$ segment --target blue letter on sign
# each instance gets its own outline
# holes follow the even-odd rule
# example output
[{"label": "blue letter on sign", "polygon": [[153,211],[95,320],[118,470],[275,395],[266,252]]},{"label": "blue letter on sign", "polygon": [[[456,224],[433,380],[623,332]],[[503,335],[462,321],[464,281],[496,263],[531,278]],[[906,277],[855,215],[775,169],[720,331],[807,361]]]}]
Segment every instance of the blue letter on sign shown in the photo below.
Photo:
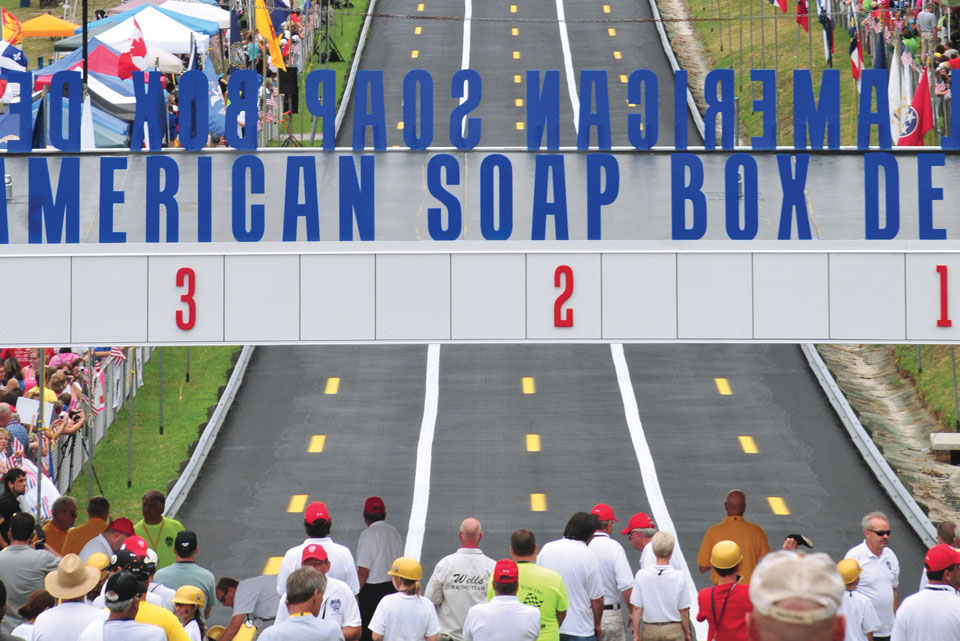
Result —
[{"label": "blue letter on sign", "polygon": [[[888,94],[887,90],[888,82],[888,74],[887,69],[864,69],[861,73],[861,82],[857,138],[857,149],[868,149],[870,144],[870,130],[872,125],[877,125],[880,149],[889,149],[893,146],[889,119]],[[877,110],[872,112],[872,96],[875,90],[877,98]]]},{"label": "blue letter on sign", "polygon": [[[9,238],[7,208],[6,198],[2,198],[0,201],[0,244],[9,244]],[[5,167],[4,159],[0,158],[0,175],[4,175]]]},{"label": "blue letter on sign", "polygon": [[340,241],[353,241],[353,219],[355,215],[359,240],[370,241],[375,240],[375,161],[372,155],[360,156],[360,177],[358,178],[353,158],[349,156],[340,156],[339,161],[339,222],[340,228],[339,237]]},{"label": "blue letter on sign", "polygon": [[[63,236],[66,243],[79,243],[79,217],[80,163],[79,158],[63,158],[60,164],[60,175],[55,200],[52,195],[47,161],[45,157],[30,157],[28,161],[28,242],[32,244],[43,244],[43,233],[45,229],[47,243],[60,243]],[[20,95],[30,96],[29,92]]]},{"label": "blue letter on sign", "polygon": [[[707,226],[707,211],[706,198],[702,191],[704,174],[702,162],[696,155],[685,153],[673,153],[671,157],[671,196],[672,240],[697,240],[704,236]],[[692,205],[692,226],[686,227],[686,203],[689,199]],[[686,169],[689,169],[690,177],[689,184],[686,180]]]},{"label": "blue letter on sign", "polygon": [[[734,240],[751,240],[755,238],[758,230],[758,169],[756,161],[752,155],[744,153],[735,153],[730,156],[725,165],[725,185],[726,229],[728,237]],[[741,167],[743,171],[743,226],[740,225],[739,184],[739,178]]]},{"label": "blue letter on sign", "polygon": [[149,138],[148,147],[151,151],[160,150],[162,146],[165,112],[163,90],[161,83],[161,74],[157,71],[147,72],[148,80],[148,85],[144,87],[144,74],[138,72],[133,74],[133,82],[136,106],[135,117],[131,132],[130,151],[141,151],[144,143],[144,128],[146,127]]},{"label": "blue letter on sign", "polygon": [[127,158],[122,156],[110,157],[111,156],[101,157],[100,179],[99,214],[99,243],[126,243],[126,233],[114,231],[114,205],[124,203],[124,191],[114,190],[114,172],[118,170],[125,170],[127,166]]},{"label": "blue letter on sign", "polygon": [[[147,179],[146,184],[146,243],[158,243],[160,234],[160,207],[164,206],[167,214],[166,231],[166,242],[174,243],[179,241],[179,213],[177,201],[175,197],[179,187],[179,165],[173,157],[165,155],[152,155],[147,157],[146,166]],[[164,188],[160,189],[161,173],[164,179]]]},{"label": "blue letter on sign", "polygon": [[[336,71],[332,69],[318,69],[310,72],[307,76],[305,88],[305,95],[306,105],[311,115],[321,119],[322,123],[323,143],[323,150],[334,150],[336,145]],[[322,87],[322,99],[319,95]]]},{"label": "blue letter on sign", "polygon": [[[372,132],[374,149],[381,150],[386,148],[386,122],[385,117],[383,75],[381,70],[359,70],[356,75],[356,84],[354,102],[354,123],[352,144],[354,150],[361,150],[365,149],[366,128],[371,126]],[[367,112],[368,100],[372,111]]]},{"label": "blue letter on sign", "polygon": [[[18,136],[11,138],[8,142],[8,151],[13,152],[31,151],[32,147],[33,114],[31,100],[19,100],[10,104],[10,112],[18,115],[19,123]],[[19,84],[19,96],[31,96],[33,89],[33,77],[31,72],[26,72],[6,70],[5,74],[10,84]]]},{"label": "blue letter on sign", "polygon": [[[50,85],[50,125],[49,130],[51,143],[60,150],[69,152],[80,151],[80,127],[82,99],[82,80],[80,72],[64,70],[54,73]],[[63,101],[65,87],[70,98],[68,103],[67,124],[68,135],[64,138],[62,125]]]},{"label": "blue letter on sign", "polygon": [[918,172],[919,237],[922,240],[942,240],[947,238],[946,229],[933,227],[933,200],[943,200],[943,188],[932,186],[932,167],[936,166],[940,167],[945,166],[945,155],[940,153],[936,154],[917,154]]},{"label": "blue letter on sign", "polygon": [[794,177],[791,165],[791,155],[778,154],[777,158],[781,184],[783,195],[778,236],[778,240],[787,240],[791,239],[793,211],[796,211],[798,239],[807,240],[812,239],[805,199],[804,191],[810,156],[805,154],[795,156],[796,162],[796,173]]},{"label": "blue letter on sign", "polygon": [[[297,240],[298,224],[300,216],[304,218],[306,226],[307,240],[312,242],[320,240],[317,176],[315,160],[315,156],[288,156],[287,161],[284,207],[283,242],[293,242]],[[304,203],[299,203],[299,187],[302,182],[304,189]],[[301,172],[304,177],[301,182]]]},{"label": "blue letter on sign", "polygon": [[547,150],[559,150],[559,70],[549,70],[545,72],[542,91],[540,91],[540,74],[538,70],[527,70],[526,75],[527,120],[527,150],[539,150],[545,132],[547,140]]},{"label": "blue letter on sign", "polygon": [[[257,242],[262,239],[265,229],[265,206],[261,204],[251,204],[250,209],[250,228],[247,230],[247,212],[246,199],[247,189],[246,172],[250,171],[250,194],[263,194],[265,190],[265,184],[264,165],[257,155],[241,155],[236,158],[232,166],[232,231],[235,239],[239,242]],[[251,126],[254,121],[250,120]]]},{"label": "blue letter on sign", "polygon": [[479,106],[482,96],[482,80],[479,73],[471,69],[461,69],[452,76],[451,96],[455,98],[464,98],[459,106],[455,107],[451,112],[449,128],[450,142],[458,149],[465,150],[474,148],[480,142],[481,134],[481,119],[472,117],[466,119],[466,127],[463,123],[465,117]]},{"label": "blue letter on sign", "polygon": [[[590,130],[593,125],[597,127],[598,148],[606,150],[611,148],[611,134],[607,74],[605,70],[583,70],[580,77],[579,114],[579,123],[577,145],[578,149],[583,150],[588,149],[590,145]],[[591,110],[594,93],[596,97],[596,113]]]},{"label": "blue letter on sign", "polygon": [[209,84],[205,73],[198,69],[193,69],[184,73],[180,79],[178,96],[179,114],[178,140],[186,151],[198,151],[205,147],[208,138],[209,116]]},{"label": "blue letter on sign", "polygon": [[[602,223],[601,214],[603,206],[611,204],[616,200],[619,190],[619,167],[615,156],[604,153],[595,153],[587,155],[587,202],[588,240],[602,240]],[[601,186],[605,181],[605,186]]]},{"label": "blue letter on sign", "polygon": [[809,70],[797,69],[794,73],[794,146],[796,150],[806,149],[807,131],[809,127],[810,148],[821,150],[826,136],[828,149],[838,149],[840,145],[840,71],[836,69],[827,69],[822,72],[818,107],[813,93],[812,78]]},{"label": "blue letter on sign", "polygon": [[685,69],[675,70],[674,93],[674,146],[676,150],[686,150],[688,142],[688,135],[687,131],[688,125],[687,100],[687,72]]},{"label": "blue letter on sign", "polygon": [[[432,77],[428,71],[421,69],[416,69],[408,72],[405,76],[403,82],[403,116],[404,124],[403,135],[405,144],[412,150],[423,150],[430,146],[433,140],[433,133],[434,93]],[[419,129],[418,124],[417,112],[418,103],[420,107]]]},{"label": "blue letter on sign", "polygon": [[212,158],[208,156],[197,156],[197,187],[198,191],[197,202],[198,215],[197,224],[197,242],[212,242]]},{"label": "blue letter on sign", "polygon": [[[880,152],[869,152],[864,154],[865,239],[870,240],[888,240],[896,237],[899,230],[899,175],[896,157],[892,154]],[[880,227],[879,198],[879,170],[882,166],[884,170],[886,227]]]},{"label": "blue letter on sign", "polygon": [[448,224],[445,230],[443,226],[443,209],[436,207],[428,207],[428,229],[431,237],[435,240],[456,240],[460,235],[462,228],[462,218],[461,205],[456,196],[445,189],[441,174],[445,170],[448,185],[460,185],[460,168],[456,157],[450,154],[439,154],[432,157],[428,163],[427,170],[427,182],[429,193],[446,207],[448,214]]},{"label": "blue letter on sign", "polygon": [[776,70],[765,69],[763,70],[751,70],[751,81],[761,82],[761,99],[753,101],[753,111],[763,114],[762,123],[762,135],[752,137],[751,144],[754,149],[774,149],[777,145],[777,93]]},{"label": "blue letter on sign", "polygon": [[721,122],[722,149],[732,149],[734,145],[734,129],[733,125],[734,111],[734,73],[732,69],[712,69],[706,76],[704,87],[704,98],[707,104],[707,108],[704,114],[705,134],[704,144],[706,149],[716,149],[716,119],[720,116]]},{"label": "blue letter on sign", "polygon": [[[226,108],[225,115],[225,140],[233,148],[243,150],[255,150],[257,145],[258,97],[260,85],[259,75],[253,70],[247,69],[233,71],[230,75],[228,83],[228,94],[230,101]],[[241,111],[244,115],[243,137],[238,132],[238,121]]]},{"label": "blue letter on sign", "polygon": [[[491,154],[484,157],[480,167],[480,204],[481,232],[485,240],[508,240],[512,233],[513,217],[513,195],[512,166],[508,158],[501,154]],[[499,228],[495,224],[494,183],[494,173],[495,169],[498,175]]]},{"label": "blue letter on sign", "polygon": [[636,69],[629,75],[627,87],[627,99],[630,104],[643,104],[643,114],[630,113],[627,117],[628,136],[631,143],[637,150],[648,150],[656,144],[658,137],[659,120],[658,103],[658,82],[656,74],[648,69]]},{"label": "blue letter on sign", "polygon": [[[536,156],[531,239],[536,240],[545,240],[546,216],[551,215],[555,217],[555,240],[568,240],[567,212],[564,165],[564,156],[554,154],[539,154]],[[551,173],[553,177],[552,184],[554,199],[547,202],[548,189]]]}]

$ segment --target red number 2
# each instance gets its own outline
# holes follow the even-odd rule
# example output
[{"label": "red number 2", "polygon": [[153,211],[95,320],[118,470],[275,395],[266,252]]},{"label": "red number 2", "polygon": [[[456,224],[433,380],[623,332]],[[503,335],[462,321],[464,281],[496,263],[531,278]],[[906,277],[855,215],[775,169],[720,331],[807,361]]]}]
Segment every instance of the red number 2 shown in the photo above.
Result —
[{"label": "red number 2", "polygon": [[940,317],[937,321],[937,327],[952,327],[952,322],[948,317],[948,296],[947,273],[947,265],[938,265],[935,270],[939,273],[940,287]]},{"label": "red number 2", "polygon": [[182,267],[177,271],[176,278],[176,287],[186,287],[186,293],[181,295],[180,300],[187,305],[186,313],[182,310],[177,310],[176,315],[176,322],[178,329],[186,331],[191,329],[195,326],[196,318],[196,304],[194,298],[196,282],[196,278],[194,270],[188,267]]},{"label": "red number 2", "polygon": [[574,322],[573,317],[573,309],[563,309],[564,304],[569,300],[573,293],[574,285],[573,269],[567,265],[559,265],[555,271],[554,278],[555,288],[561,287],[561,280],[565,280],[564,289],[555,300],[554,311],[554,327],[573,327]]}]

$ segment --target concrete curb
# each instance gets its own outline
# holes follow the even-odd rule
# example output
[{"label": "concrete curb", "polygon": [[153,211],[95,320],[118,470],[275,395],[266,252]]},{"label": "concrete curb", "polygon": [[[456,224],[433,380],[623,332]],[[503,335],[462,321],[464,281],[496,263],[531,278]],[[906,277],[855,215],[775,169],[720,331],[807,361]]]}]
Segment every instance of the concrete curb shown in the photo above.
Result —
[{"label": "concrete curb", "polygon": [[[663,26],[661,15],[657,4],[657,0],[649,0],[649,4],[654,18],[656,27],[658,31],[663,49],[667,56],[674,71],[680,70],[681,68],[678,62],[670,44],[669,39]],[[687,101],[688,107],[701,136],[701,140],[705,138],[705,125],[701,114],[698,109],[693,95],[688,86],[687,91]]]},{"label": "concrete curb", "polygon": [[352,94],[356,73],[358,68],[369,29],[375,9],[377,0],[371,0],[367,10],[367,12],[357,45],[350,71],[335,121],[335,135],[338,136],[343,119]]}]

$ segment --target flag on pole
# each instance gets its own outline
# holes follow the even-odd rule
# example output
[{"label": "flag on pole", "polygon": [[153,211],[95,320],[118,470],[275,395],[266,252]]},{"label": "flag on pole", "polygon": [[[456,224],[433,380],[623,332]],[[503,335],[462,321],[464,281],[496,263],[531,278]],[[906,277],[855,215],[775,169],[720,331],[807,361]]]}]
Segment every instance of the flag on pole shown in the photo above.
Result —
[{"label": "flag on pole", "polygon": [[112,347],[110,354],[114,361],[118,365],[124,361],[127,357],[125,351],[122,347]]},{"label": "flag on pole", "polygon": [[81,137],[81,150],[95,149],[96,147],[91,100],[90,96],[88,93],[84,98],[82,106],[81,119],[81,127],[80,131]]},{"label": "flag on pole", "polygon": [[225,132],[225,105],[222,92],[220,88],[219,80],[214,69],[214,65],[208,55],[203,66],[203,71],[207,79],[208,85],[208,93],[210,106],[208,112],[208,124],[210,132],[222,136]]},{"label": "flag on pole", "polygon": [[798,0],[797,5],[797,14],[795,22],[803,28],[805,32],[809,32],[809,9],[806,0]]},{"label": "flag on pole", "polygon": [[286,71],[279,45],[270,16],[266,8],[264,0],[256,0],[255,5],[255,17],[256,29],[266,42],[272,60],[272,64],[281,70]]},{"label": "flag on pole", "polygon": [[863,67],[863,58],[861,42],[859,36],[859,32],[855,32],[850,44],[850,49],[849,53],[851,60],[851,70],[853,79],[855,80],[858,92],[860,91],[860,80]]},{"label": "flag on pole", "polygon": [[118,78],[125,79],[132,77],[134,71],[144,70],[146,66],[147,47],[143,37],[141,29],[135,17],[133,20],[134,29],[130,39],[127,50],[121,53],[118,60]]},{"label": "flag on pole", "polygon": [[2,20],[3,40],[14,45],[22,43],[21,26],[20,21],[10,12],[2,8]]},{"label": "flag on pole", "polygon": [[834,52],[834,26],[831,14],[832,7],[831,0],[816,0],[816,6],[818,14],[818,20],[823,28],[824,43],[825,51],[825,59],[831,67],[832,65],[832,55]]},{"label": "flag on pole", "polygon": [[787,10],[787,0],[769,0],[770,3],[775,6],[780,8],[785,14]]},{"label": "flag on pole", "polygon": [[920,146],[924,144],[924,137],[926,132],[933,128],[933,121],[928,80],[928,74],[925,69],[921,74],[921,78],[911,104],[903,116],[899,139],[898,146]]},{"label": "flag on pole", "polygon": [[21,50],[5,41],[0,41],[0,69],[16,71],[26,71],[27,59]]},{"label": "flag on pole", "polygon": [[890,111],[890,124],[891,134],[893,139],[898,139],[900,134],[901,124],[901,116],[906,110],[908,106],[907,98],[903,94],[903,90],[901,76],[902,71],[901,66],[900,57],[895,54],[891,58],[891,62],[888,74],[888,104]]}]

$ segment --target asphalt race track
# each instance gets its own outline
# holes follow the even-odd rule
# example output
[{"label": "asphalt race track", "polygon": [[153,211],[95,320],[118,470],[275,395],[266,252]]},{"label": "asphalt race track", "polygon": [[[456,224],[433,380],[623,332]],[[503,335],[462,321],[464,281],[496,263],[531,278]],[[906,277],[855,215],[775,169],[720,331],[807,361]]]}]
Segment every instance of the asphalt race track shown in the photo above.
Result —
[{"label": "asphalt race track", "polygon": [[[457,549],[457,527],[464,516],[477,516],[484,525],[484,550],[495,559],[506,556],[509,533],[520,526],[534,529],[541,544],[558,536],[571,513],[606,501],[623,521],[636,511],[668,515],[699,588],[709,580],[696,571],[696,552],[705,528],[723,518],[722,501],[728,489],[742,488],[748,496],[747,518],[763,525],[774,548],[790,533],[801,532],[836,559],[863,538],[858,524],[863,513],[879,509],[890,515],[893,547],[902,563],[901,598],[917,589],[924,549],[858,456],[797,346],[781,345],[503,345],[268,347],[256,350],[241,391],[202,476],[178,516],[200,534],[199,562],[219,576],[247,577],[269,570],[270,560],[302,540],[302,504],[321,499],[332,510],[334,539],[355,548],[364,497],[377,493],[387,502],[388,518],[407,538],[408,551],[422,558],[426,578],[439,558]],[[512,13],[509,0],[474,2],[468,56],[464,52],[464,4],[450,0],[378,0],[376,12],[405,17],[375,18],[360,68],[384,70],[387,97],[388,146],[402,145],[401,77],[413,67],[430,69],[437,87],[435,145],[448,146],[449,79],[465,59],[483,76],[483,145],[524,146],[523,80],[526,69],[561,70],[561,145],[575,145],[574,112],[568,97],[563,40],[568,40],[571,69],[608,69],[615,145],[627,145],[625,123],[630,110],[619,75],[644,66],[656,71],[660,85],[661,144],[672,144],[672,74],[653,23],[617,21],[651,17],[647,0],[605,0],[609,4],[527,0]],[[349,146],[353,127],[348,108],[337,145]],[[566,35],[557,23],[558,2],[566,10]],[[229,611],[217,607],[213,622],[224,622]],[[634,398],[639,421],[627,421]],[[656,469],[639,463],[647,450]],[[634,565],[639,557],[620,536]]]}]

